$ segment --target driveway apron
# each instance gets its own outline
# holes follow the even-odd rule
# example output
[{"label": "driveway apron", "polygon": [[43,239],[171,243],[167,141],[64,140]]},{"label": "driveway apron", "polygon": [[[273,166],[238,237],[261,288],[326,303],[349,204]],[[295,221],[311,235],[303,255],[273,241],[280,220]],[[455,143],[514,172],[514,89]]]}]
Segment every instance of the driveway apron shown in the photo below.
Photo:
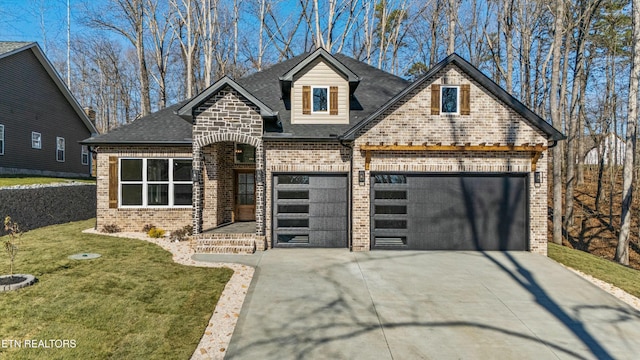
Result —
[{"label": "driveway apron", "polygon": [[525,252],[452,252],[376,251],[356,253],[341,249],[274,249],[262,253],[257,262],[257,269],[227,353],[227,359],[479,359],[490,358],[513,359],[636,359],[640,351],[640,313],[546,257]]}]

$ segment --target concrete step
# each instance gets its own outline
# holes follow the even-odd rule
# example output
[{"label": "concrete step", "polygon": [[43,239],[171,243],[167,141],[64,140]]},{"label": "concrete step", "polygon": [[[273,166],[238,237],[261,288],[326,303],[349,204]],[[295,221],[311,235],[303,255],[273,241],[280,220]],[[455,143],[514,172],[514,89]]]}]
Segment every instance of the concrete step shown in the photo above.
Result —
[{"label": "concrete step", "polygon": [[224,254],[253,254],[256,250],[255,234],[200,234],[195,237],[195,253],[201,253]]},{"label": "concrete step", "polygon": [[197,244],[195,250],[196,253],[217,254],[253,254],[255,251],[255,245],[251,246],[233,245],[234,246],[224,245],[203,245]]}]

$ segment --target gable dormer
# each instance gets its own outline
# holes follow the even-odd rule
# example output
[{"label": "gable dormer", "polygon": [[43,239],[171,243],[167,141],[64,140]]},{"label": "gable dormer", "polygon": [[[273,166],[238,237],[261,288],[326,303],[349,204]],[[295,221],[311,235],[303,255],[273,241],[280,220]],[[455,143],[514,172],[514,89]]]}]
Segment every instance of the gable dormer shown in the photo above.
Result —
[{"label": "gable dormer", "polygon": [[292,124],[349,124],[349,113],[351,96],[359,83],[360,78],[348,68],[323,49],[318,49],[282,76],[280,78],[283,99],[290,104]]}]

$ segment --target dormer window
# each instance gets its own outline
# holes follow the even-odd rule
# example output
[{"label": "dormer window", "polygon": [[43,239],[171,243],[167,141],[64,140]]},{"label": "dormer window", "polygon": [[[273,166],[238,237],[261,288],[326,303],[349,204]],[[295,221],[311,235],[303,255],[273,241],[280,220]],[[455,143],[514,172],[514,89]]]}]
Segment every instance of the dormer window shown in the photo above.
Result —
[{"label": "dormer window", "polygon": [[313,97],[312,106],[313,106],[312,111],[314,114],[319,112],[326,113],[329,109],[329,97],[328,95],[329,91],[329,87],[312,87],[312,93]]},{"label": "dormer window", "polygon": [[302,113],[305,115],[315,114],[322,115],[339,115],[338,106],[338,86],[302,86]]}]

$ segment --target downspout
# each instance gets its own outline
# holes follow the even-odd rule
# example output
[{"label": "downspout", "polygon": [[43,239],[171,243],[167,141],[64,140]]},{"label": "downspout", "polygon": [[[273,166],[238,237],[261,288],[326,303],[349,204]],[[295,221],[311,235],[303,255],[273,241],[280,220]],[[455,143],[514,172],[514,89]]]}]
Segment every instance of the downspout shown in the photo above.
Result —
[{"label": "downspout", "polygon": [[352,208],[352,192],[353,166],[353,145],[346,144],[345,140],[338,138],[340,145],[348,149],[349,149],[349,159],[350,163],[348,175],[348,186],[347,203],[348,207],[347,211],[348,221],[348,243],[349,251],[351,252],[353,251],[352,244]]}]

